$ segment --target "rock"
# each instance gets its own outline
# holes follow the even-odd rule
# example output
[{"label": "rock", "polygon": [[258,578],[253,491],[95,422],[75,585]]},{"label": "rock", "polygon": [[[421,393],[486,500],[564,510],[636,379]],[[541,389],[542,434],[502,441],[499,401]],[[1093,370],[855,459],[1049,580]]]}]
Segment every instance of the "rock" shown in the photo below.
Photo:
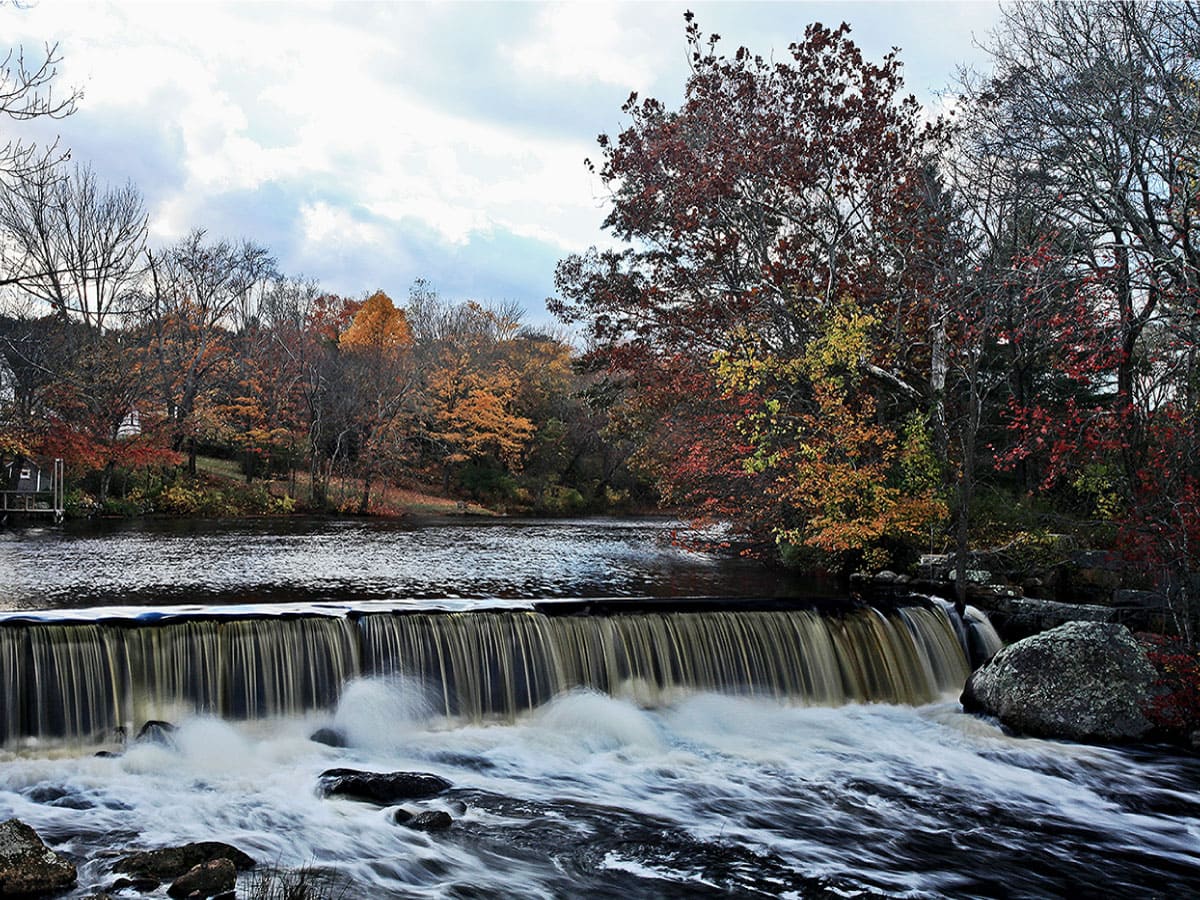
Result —
[{"label": "rock", "polygon": [[233,862],[226,858],[219,858],[195,866],[174,881],[168,889],[168,895],[175,898],[204,898],[218,897],[233,892],[236,884],[237,870]]},{"label": "rock", "polygon": [[1060,569],[1058,591],[1061,599],[1102,604],[1110,602],[1114,592],[1121,587],[1124,564],[1120,556],[1112,552],[1093,550],[1081,550],[1072,554],[1069,563]]},{"label": "rock", "polygon": [[875,582],[891,584],[897,580],[897,573],[890,570],[881,570],[874,575]]},{"label": "rock", "polygon": [[417,814],[405,823],[406,827],[421,830],[441,830],[450,827],[453,821],[452,816],[445,810],[428,810]]},{"label": "rock", "polygon": [[1111,608],[1104,606],[1066,603],[1035,598],[1012,596],[1008,593],[989,589],[968,589],[968,599],[970,603],[986,611],[993,626],[1006,641],[1015,641],[1075,621],[1112,622],[1116,614]]},{"label": "rock", "polygon": [[149,720],[140,729],[135,740],[140,743],[152,743],[174,748],[175,746],[174,734],[177,730],[176,726],[168,722],[157,720]]},{"label": "rock", "polygon": [[255,864],[255,860],[233,846],[220,842],[210,841],[187,844],[183,846],[136,852],[122,857],[113,866],[113,871],[161,879],[177,878],[198,865],[220,859],[229,860],[237,870],[251,869]]},{"label": "rock", "polygon": [[64,890],[75,884],[77,875],[75,866],[45,845],[33,828],[14,818],[0,824],[0,897],[30,896]]},{"label": "rock", "polygon": [[25,796],[33,802],[56,807],[78,810],[85,810],[95,808],[95,803],[77,794],[73,794],[62,788],[54,786],[41,785],[26,792]]},{"label": "rock", "polygon": [[394,819],[396,823],[415,830],[442,830],[450,827],[453,821],[451,815],[443,810],[428,810],[413,814],[401,809],[396,812]]},{"label": "rock", "polygon": [[314,742],[337,748],[344,748],[349,746],[348,740],[344,733],[336,729],[327,727],[322,727],[310,735],[310,740]]},{"label": "rock", "polygon": [[1008,645],[969,677],[961,699],[965,711],[995,715],[1005,727],[1026,735],[1099,743],[1115,743],[1139,740],[1153,729],[1143,711],[1150,701],[1156,674],[1143,649],[1125,626],[1110,623],[1073,622]]},{"label": "rock", "polygon": [[421,799],[434,796],[450,788],[452,784],[439,776],[423,773],[400,772],[378,773],[339,768],[325,771],[319,777],[319,789],[322,796],[343,796],[384,806],[412,799]]}]

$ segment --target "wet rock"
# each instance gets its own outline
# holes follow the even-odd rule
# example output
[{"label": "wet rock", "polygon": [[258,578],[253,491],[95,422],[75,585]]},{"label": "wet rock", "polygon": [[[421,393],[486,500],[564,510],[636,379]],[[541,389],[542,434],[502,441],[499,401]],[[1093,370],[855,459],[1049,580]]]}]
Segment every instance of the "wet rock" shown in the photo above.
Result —
[{"label": "wet rock", "polygon": [[234,891],[236,883],[237,870],[233,862],[226,858],[219,858],[195,866],[174,881],[168,889],[168,895],[175,898],[195,898],[199,900],[226,895]]},{"label": "wet rock", "polygon": [[452,766],[469,769],[479,772],[485,772],[495,769],[495,764],[486,758],[463,753],[441,752],[429,757],[434,761]]},{"label": "wet rock", "polygon": [[113,871],[162,879],[177,878],[198,865],[220,859],[229,860],[237,870],[249,869],[255,865],[255,861],[245,853],[230,845],[221,842],[209,841],[147,851],[141,851],[126,855],[114,864]]},{"label": "wet rock", "polygon": [[59,787],[47,785],[40,785],[25,792],[25,796],[32,802],[42,804],[49,804],[66,797],[69,796],[69,792],[65,789]]},{"label": "wet rock", "polygon": [[345,734],[337,729],[327,727],[323,727],[310,734],[310,740],[314,742],[337,748],[344,748],[349,746],[347,738]]},{"label": "wet rock", "polygon": [[1002,650],[969,677],[961,699],[965,711],[991,714],[1012,731],[1033,736],[1099,743],[1116,743],[1142,739],[1153,728],[1143,711],[1150,701],[1156,674],[1143,649],[1125,626],[1107,623],[1073,622],[1016,642]]},{"label": "wet rock", "polygon": [[450,827],[453,822],[452,816],[446,810],[425,810],[414,814],[406,809],[398,809],[393,817],[393,821],[397,824],[416,830],[442,830]]},{"label": "wet rock", "polygon": [[361,800],[384,806],[412,799],[422,799],[435,796],[450,788],[451,783],[437,775],[422,773],[403,772],[379,773],[338,768],[325,771],[319,777],[318,787],[322,797],[343,796],[352,799]]},{"label": "wet rock", "polygon": [[111,759],[118,758],[122,755],[117,752],[105,750],[95,752],[94,756],[97,758],[104,758]]},{"label": "wet rock", "polygon": [[152,743],[174,748],[175,744],[174,734],[178,730],[173,724],[159,720],[149,720],[140,729],[135,740],[139,743]]},{"label": "wet rock", "polygon": [[65,890],[76,882],[77,875],[75,866],[45,845],[33,828],[14,818],[0,824],[0,897],[14,897],[31,896]]},{"label": "wet rock", "polygon": [[87,798],[56,786],[41,785],[26,792],[26,797],[33,802],[56,807],[78,810],[85,810],[94,808],[96,804]]}]

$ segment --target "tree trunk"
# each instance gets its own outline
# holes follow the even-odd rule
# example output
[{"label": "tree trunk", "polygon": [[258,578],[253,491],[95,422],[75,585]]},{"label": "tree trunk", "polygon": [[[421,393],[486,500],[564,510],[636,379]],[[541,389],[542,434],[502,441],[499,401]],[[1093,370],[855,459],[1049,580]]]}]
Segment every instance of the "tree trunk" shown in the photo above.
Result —
[{"label": "tree trunk", "polygon": [[372,481],[372,476],[369,472],[364,475],[362,482],[362,489],[358,509],[358,514],[366,516],[369,511],[370,492]]},{"label": "tree trunk", "polygon": [[111,460],[103,469],[100,476],[99,501],[103,505],[108,496],[111,480],[115,465]]}]

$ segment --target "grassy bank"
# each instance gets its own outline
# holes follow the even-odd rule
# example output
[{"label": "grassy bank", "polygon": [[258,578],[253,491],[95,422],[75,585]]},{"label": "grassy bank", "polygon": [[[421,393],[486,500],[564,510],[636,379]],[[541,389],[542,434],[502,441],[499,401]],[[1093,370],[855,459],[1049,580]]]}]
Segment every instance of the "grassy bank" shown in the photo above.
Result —
[{"label": "grassy bank", "polygon": [[[327,489],[328,505],[319,511],[311,506],[311,482],[308,473],[296,473],[288,479],[258,480],[247,483],[237,461],[201,456],[197,458],[197,474],[193,479],[180,471],[140,474],[122,485],[119,494],[111,495],[102,503],[84,489],[77,488],[67,493],[68,516],[169,516],[198,517],[281,516],[319,512],[353,515],[359,514],[363,483],[356,479],[333,477]],[[386,481],[372,486],[366,515],[384,517],[407,517],[453,515],[497,516],[496,512],[478,504],[435,494],[417,487],[402,487]]]}]

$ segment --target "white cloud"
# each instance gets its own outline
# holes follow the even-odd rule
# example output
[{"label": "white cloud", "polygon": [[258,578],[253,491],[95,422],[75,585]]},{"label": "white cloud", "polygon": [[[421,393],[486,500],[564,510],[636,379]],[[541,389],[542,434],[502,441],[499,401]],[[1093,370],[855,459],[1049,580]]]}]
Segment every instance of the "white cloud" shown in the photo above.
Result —
[{"label": "white cloud", "polygon": [[503,51],[515,65],[531,73],[578,82],[604,82],[627,89],[631,86],[649,86],[670,60],[643,39],[653,31],[647,27],[646,14],[655,10],[644,4],[638,6],[635,15],[627,17],[632,5],[608,4],[557,3],[540,9],[530,36],[518,43],[503,46]]},{"label": "white cloud", "polygon": [[312,248],[323,248],[381,244],[383,237],[381,230],[374,225],[356,220],[349,211],[319,201],[314,203],[306,203],[301,206],[302,232],[305,242]]},{"label": "white cloud", "polygon": [[[247,234],[264,243],[297,241],[301,259],[280,261],[320,276],[318,246],[348,248],[354,241],[380,247],[416,230],[435,234],[453,258],[477,236],[507,233],[540,242],[565,253],[608,241],[600,232],[602,187],[581,162],[596,153],[595,133],[620,127],[619,105],[630,89],[669,100],[678,96],[687,73],[681,4],[566,4],[501,11],[477,26],[482,7],[450,4],[44,4],[23,11],[0,7],[0,28],[31,51],[45,41],[61,41],[63,84],[81,84],[87,91],[79,113],[59,125],[66,145],[87,146],[102,130],[105,158],[89,159],[104,178],[155,185],[151,221],[155,238],[173,239],[240,204],[247,218],[282,230],[277,234]],[[701,25],[727,34],[724,44],[748,43],[765,53],[798,38],[817,9],[803,4],[745,5],[700,7]],[[539,103],[552,99],[562,111],[586,96],[579,134],[543,120]],[[466,80],[473,103],[456,102],[445,86]],[[261,197],[276,205],[268,216],[246,208]],[[530,284],[547,285],[552,272],[530,273]],[[889,8],[872,6],[873,19]],[[944,54],[947,35],[936,40]]]}]

